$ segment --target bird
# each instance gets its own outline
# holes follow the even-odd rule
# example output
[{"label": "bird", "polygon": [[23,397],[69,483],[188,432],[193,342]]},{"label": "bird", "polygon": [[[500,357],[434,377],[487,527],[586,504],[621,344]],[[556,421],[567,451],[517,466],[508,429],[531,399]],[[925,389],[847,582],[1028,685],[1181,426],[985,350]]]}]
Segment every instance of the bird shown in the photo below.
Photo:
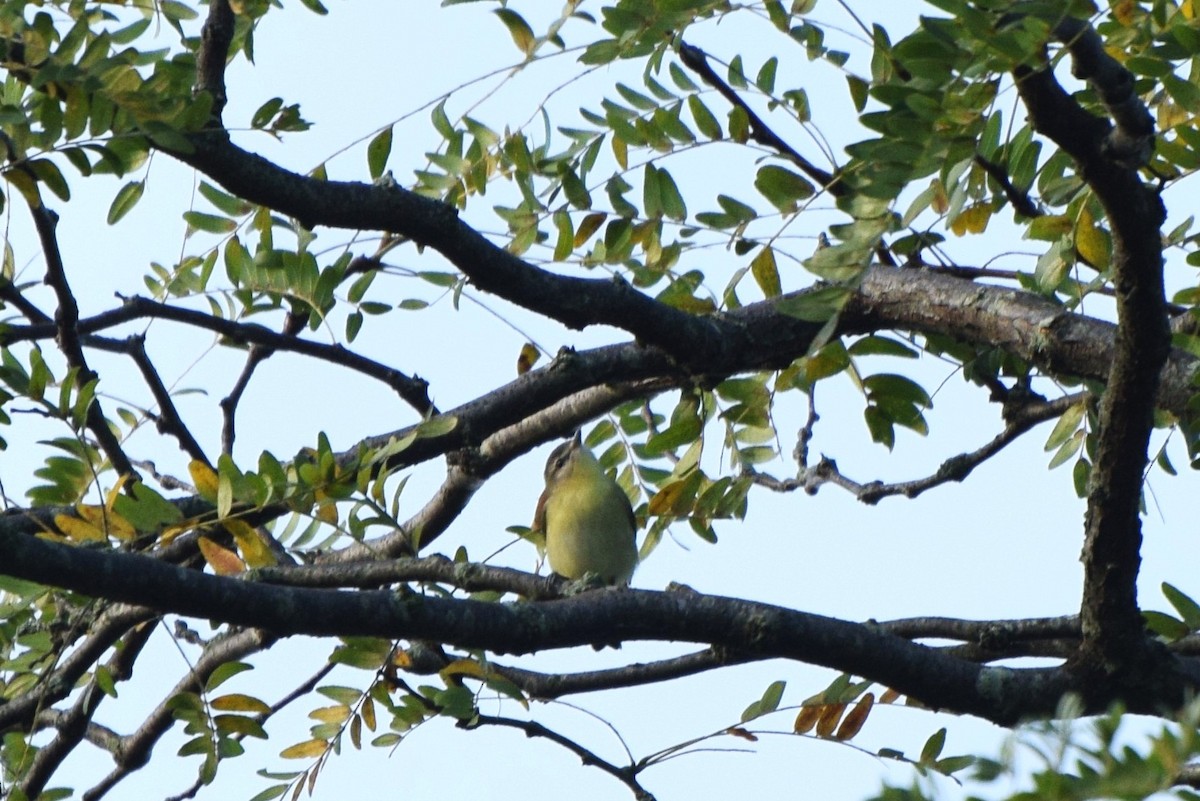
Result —
[{"label": "bird", "polygon": [[628,497],[614,479],[608,475],[591,451],[583,444],[581,432],[577,431],[572,439],[555,447],[547,462],[544,473],[546,486],[537,503],[532,530],[544,535],[547,559],[553,572],[568,579],[579,580],[592,573],[608,585],[628,585],[638,561],[636,542],[636,520]]}]

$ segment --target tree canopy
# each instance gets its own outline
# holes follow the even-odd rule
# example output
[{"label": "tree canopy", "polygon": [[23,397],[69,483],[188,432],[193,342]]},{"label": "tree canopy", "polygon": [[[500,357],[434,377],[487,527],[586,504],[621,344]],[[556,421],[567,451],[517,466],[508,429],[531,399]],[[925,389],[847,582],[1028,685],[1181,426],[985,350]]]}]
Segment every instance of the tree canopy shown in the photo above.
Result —
[{"label": "tree canopy", "polygon": [[[411,730],[445,721],[467,730],[514,729],[569,753],[646,799],[656,766],[686,752],[756,739],[755,722],[787,712],[789,733],[850,743],[883,705],[907,704],[1013,727],[1034,719],[1033,749],[1054,754],[1055,721],[1093,715],[1092,738],[1033,778],[1060,797],[1141,796],[1195,782],[1200,605],[1173,583],[1162,587],[1173,612],[1147,611],[1137,595],[1149,474],[1196,466],[1200,235],[1193,234],[1186,180],[1200,165],[1200,20],[1192,0],[932,0],[903,24],[872,3],[697,0],[566,1],[564,9],[446,0],[442,12],[487,19],[493,37],[452,46],[505,54],[506,66],[421,103],[408,91],[439,64],[391,53],[395,74],[362,69],[354,41],[299,41],[268,50],[296,16],[330,14],[320,0],[284,4],[260,0],[11,1],[0,5],[0,148],[6,235],[0,287],[0,434],[10,441],[0,493],[0,789],[14,799],[102,798],[163,754],[164,737],[181,732],[194,775],[168,791],[194,797],[267,733],[294,772],[270,764],[257,799],[311,792],[344,747],[402,747]],[[1053,532],[1082,546],[1077,606],[1052,617],[1013,618],[1007,597],[988,598],[991,620],[966,619],[950,606],[929,616],[843,620],[796,600],[778,604],[685,586],[599,588],[531,572],[538,533],[491,514],[494,530],[475,540],[462,522],[472,500],[524,454],[579,430],[633,502],[644,570],[658,563],[667,536],[701,549],[736,530],[770,496],[783,496],[797,527],[808,495],[842,493],[883,516],[920,495],[935,528],[939,492],[992,493],[978,475],[1011,444],[1037,436],[1086,510],[1078,530]],[[653,686],[769,660],[828,668],[834,678],[789,707],[776,680],[730,725],[654,753],[614,760],[545,723],[530,702]],[[275,96],[255,76],[337,58],[380,99],[402,87],[404,107],[342,108],[341,153],[307,164],[308,98]],[[943,422],[931,410],[947,373],[958,385],[954,450],[897,479],[838,467],[839,448],[914,449]],[[940,728],[918,754],[881,751],[922,773],[997,778],[1008,766],[991,758],[950,755]],[[294,634],[320,638],[321,655],[252,691],[238,679]],[[184,235],[142,264],[67,240],[112,235],[130,242],[178,223]],[[187,655],[169,688],[140,686],[161,640]],[[1141,753],[1120,747],[1123,710],[1163,720]],[[79,787],[67,760],[84,748],[109,757],[108,774]],[[838,531],[809,531],[794,581],[837,545]],[[489,342],[464,321],[468,305],[499,319],[508,341]],[[270,730],[280,711],[310,708],[311,730]],[[372,10],[381,29],[412,25],[407,3]],[[150,692],[130,727],[112,725],[106,712]],[[1040,511],[1012,499],[1012,527],[1034,526]],[[892,532],[920,559],[922,532]],[[416,363],[435,363],[444,383],[417,375]],[[338,400],[326,410],[304,402],[322,390]],[[333,423],[351,425],[353,442],[330,438]],[[555,652],[575,648],[573,667],[562,669]]]}]

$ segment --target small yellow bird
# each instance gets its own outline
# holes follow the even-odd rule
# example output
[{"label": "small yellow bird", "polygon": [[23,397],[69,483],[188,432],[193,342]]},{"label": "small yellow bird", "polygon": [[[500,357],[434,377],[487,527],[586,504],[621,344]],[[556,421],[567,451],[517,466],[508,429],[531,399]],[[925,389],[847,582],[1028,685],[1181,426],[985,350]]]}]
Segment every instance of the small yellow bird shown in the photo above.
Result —
[{"label": "small yellow bird", "polygon": [[608,584],[628,585],[638,561],[636,542],[636,522],[629,499],[619,485],[606,474],[596,457],[582,443],[581,431],[576,433],[573,439],[556,447],[548,459],[544,474],[546,486],[538,502],[532,530],[544,534],[548,561],[553,572],[570,579],[579,579],[590,573],[598,576]]}]

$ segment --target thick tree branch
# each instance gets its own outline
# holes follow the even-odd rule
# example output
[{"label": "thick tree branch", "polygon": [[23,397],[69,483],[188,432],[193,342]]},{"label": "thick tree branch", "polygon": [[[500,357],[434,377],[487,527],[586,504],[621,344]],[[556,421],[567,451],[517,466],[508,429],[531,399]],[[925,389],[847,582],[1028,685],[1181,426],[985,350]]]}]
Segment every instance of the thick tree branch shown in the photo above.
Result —
[{"label": "thick tree branch", "polygon": [[727,347],[708,318],[691,315],[653,299],[618,280],[566,277],[539,269],[491,242],[476,230],[459,219],[453,207],[395,186],[378,186],[352,182],[323,181],[288,171],[233,144],[224,132],[193,135],[194,151],[171,154],[210,177],[235,195],[297,218],[305,228],[323,226],[346,229],[387,231],[406,236],[419,245],[439,251],[478,288],[575,329],[597,324],[611,325],[627,331],[646,343],[656,344],[683,361],[690,361],[691,352],[678,346],[681,340],[701,343],[706,350]]},{"label": "thick tree branch", "polygon": [[227,101],[225,81],[225,70],[235,27],[235,18],[228,0],[211,0],[208,15],[201,31],[201,45],[197,53],[196,93],[207,92],[213,97],[212,115],[218,124]]},{"label": "thick tree branch", "polygon": [[1141,541],[1140,508],[1144,470],[1160,374],[1169,352],[1169,333],[1162,273],[1161,225],[1166,216],[1159,196],[1141,181],[1136,171],[1153,147],[1153,120],[1133,91],[1133,76],[1103,50],[1102,41],[1086,23],[1068,18],[1054,29],[1072,56],[1075,74],[1091,83],[1117,125],[1091,115],[1063,90],[1048,67],[1017,69],[1017,91],[1029,111],[1033,127],[1073,157],[1081,174],[1104,207],[1113,231],[1113,271],[1119,323],[1106,390],[1100,404],[1095,461],[1091,476],[1085,527],[1082,627],[1092,659],[1081,662],[1088,669],[1132,683],[1156,682],[1162,658],[1145,635],[1136,596]]},{"label": "thick tree branch", "polygon": [[[1015,669],[982,667],[950,657],[872,627],[763,604],[693,593],[604,590],[552,602],[493,603],[428,597],[385,591],[344,592],[335,590],[285,588],[203,574],[139,555],[88,551],[28,537],[0,534],[0,558],[11,575],[128,603],[147,604],[162,611],[266,629],[280,636],[295,634],[386,637],[392,639],[421,639],[501,653],[520,653],[614,641],[665,640],[700,643],[762,657],[771,656],[825,666],[866,677],[920,699],[929,706],[977,715],[1001,723],[1012,723],[1024,715],[1051,715],[1062,693],[1072,688],[1071,674],[1059,669]],[[1183,685],[1163,684],[1154,704],[1176,705],[1183,699]],[[1094,698],[1096,705],[1112,699]]]}]

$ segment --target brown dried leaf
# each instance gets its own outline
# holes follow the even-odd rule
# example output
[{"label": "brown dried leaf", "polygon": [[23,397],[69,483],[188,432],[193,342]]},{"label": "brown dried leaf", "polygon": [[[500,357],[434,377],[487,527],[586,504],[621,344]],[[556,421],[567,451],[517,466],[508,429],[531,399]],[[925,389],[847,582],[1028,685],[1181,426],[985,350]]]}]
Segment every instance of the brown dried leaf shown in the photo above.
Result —
[{"label": "brown dried leaf", "polygon": [[865,722],[874,704],[875,698],[874,693],[868,692],[862,696],[849,713],[845,717],[834,736],[838,740],[849,740],[858,734]]}]

